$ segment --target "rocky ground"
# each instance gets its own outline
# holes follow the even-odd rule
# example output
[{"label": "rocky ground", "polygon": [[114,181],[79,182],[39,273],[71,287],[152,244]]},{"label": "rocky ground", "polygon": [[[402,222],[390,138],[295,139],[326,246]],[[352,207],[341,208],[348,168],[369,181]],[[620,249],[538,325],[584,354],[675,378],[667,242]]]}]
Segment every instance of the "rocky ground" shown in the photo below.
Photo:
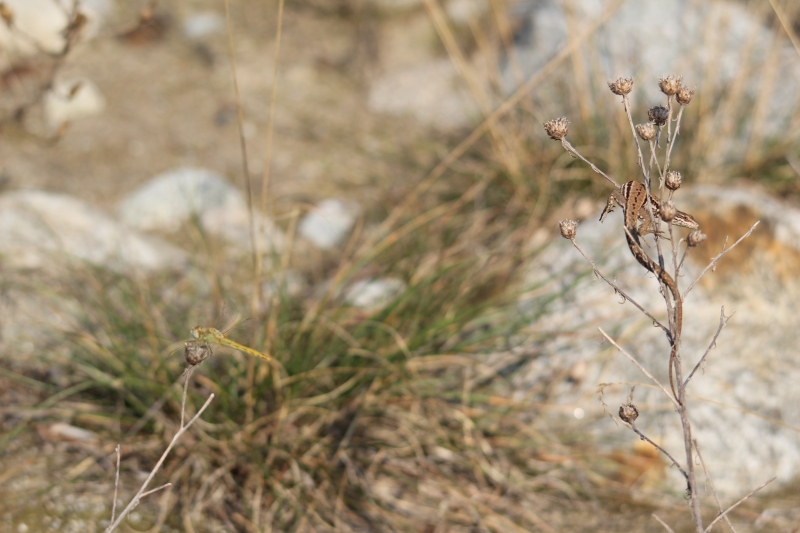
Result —
[{"label": "rocky ground", "polygon": [[[74,327],[71,301],[57,309],[20,293],[15,283],[25,277],[55,286],[62,282],[56,267],[78,259],[132,277],[197,268],[187,228],[198,227],[225,244],[226,264],[247,265],[252,254],[237,113],[224,8],[218,1],[160,2],[144,25],[138,22],[143,5],[95,0],[94,38],[72,49],[56,72],[57,91],[29,109],[22,121],[5,120],[0,133],[0,273],[5,279],[0,329],[7,386],[1,393],[7,421],[0,484],[4,490],[46,492],[46,520],[35,507],[20,513],[0,507],[4,530],[84,531],[108,509],[108,487],[81,485],[80,494],[65,487],[111,454],[95,433],[65,422],[77,410],[89,417],[93,407],[62,402],[27,411],[38,397],[27,388],[26,371],[59,384],[59,377],[37,353],[60,349],[51,335]],[[271,137],[270,96],[273,85],[277,3],[246,1],[230,6],[250,184],[259,199],[270,138],[267,215],[259,218],[259,248],[269,263],[290,246],[306,261],[330,262],[355,231],[368,231],[469,132],[569,40],[602,16],[594,2],[580,2],[566,15],[555,2],[505,4],[499,12],[495,2],[286,2]],[[734,315],[698,382],[697,433],[720,493],[728,501],[776,474],[780,485],[771,500],[759,500],[736,518],[745,531],[793,526],[795,495],[782,496],[800,471],[794,394],[797,284],[794,276],[800,252],[800,215],[793,203],[777,199],[757,186],[718,179],[710,170],[776,159],[769,176],[781,184],[798,179],[796,146],[784,143],[776,156],[764,141],[796,130],[796,98],[796,75],[779,84],[768,83],[780,72],[798,71],[797,58],[763,11],[747,12],[738,2],[715,2],[684,14],[680,2],[643,2],[620,7],[600,36],[634,35],[637,20],[663,17],[657,39],[636,38],[638,55],[611,38],[607,58],[589,58],[586,72],[573,62],[573,83],[556,78],[523,102],[517,137],[542,136],[537,124],[572,107],[574,130],[591,144],[591,119],[593,106],[604,107],[606,75],[591,70],[599,64],[636,72],[637,80],[664,74],[674,67],[695,80],[706,122],[687,135],[689,156],[681,160],[694,172],[678,206],[696,215],[710,239],[701,253],[692,254],[684,283],[693,278],[729,237],[736,240],[758,219],[760,228],[697,286],[687,307],[686,353],[701,353],[718,323],[720,305]],[[543,250],[525,266],[518,287],[536,287],[533,296],[562,294],[526,332],[531,343],[495,352],[485,363],[495,369],[514,368],[503,394],[522,402],[529,391],[545,387],[565,427],[601,441],[600,453],[630,467],[629,487],[646,495],[598,512],[595,501],[576,503],[576,522],[540,500],[530,504],[532,516],[565,531],[620,530],[619,520],[648,520],[653,485],[673,480],[663,464],[631,446],[636,439],[612,424],[595,396],[598,382],[613,382],[603,400],[615,407],[642,377],[599,341],[598,325],[631,343],[663,379],[663,339],[626,305],[616,305],[612,290],[591,277],[574,249],[555,238],[553,221],[565,217],[580,218],[578,242],[609,272],[628,283],[641,302],[658,308],[656,285],[626,254],[615,219],[596,224],[603,195],[539,209],[524,249]],[[2,102],[7,112],[30,96],[53,63],[12,46],[1,33],[11,74],[2,77]],[[341,289],[342,302],[366,316],[406,289],[413,279],[374,275],[368,272]],[[669,408],[642,388],[639,407],[654,414],[642,424],[668,447],[680,447]],[[534,181],[549,177],[528,153],[516,159],[481,145],[474,156]],[[317,294],[327,286],[320,267],[285,272],[297,295]],[[394,510],[415,499],[385,480],[375,484],[375,498]],[[568,182],[575,178],[564,159],[552,158],[550,176]],[[449,487],[433,482],[416,496],[443,501]],[[747,101],[747,121],[735,120],[733,94]],[[570,458],[556,454],[530,461],[570,466]],[[612,146],[603,158],[622,175],[624,167]],[[573,94],[589,78],[602,96]],[[677,28],[683,32],[682,48],[663,46]],[[17,420],[33,421],[36,429],[17,438]],[[159,508],[154,504],[133,518],[148,524]],[[454,164],[465,175],[478,168],[472,159]],[[716,77],[710,74],[703,57],[718,57]],[[704,94],[731,96],[716,108]],[[487,143],[497,150],[508,131],[501,131]],[[691,55],[690,36],[709,51]],[[430,524],[447,514],[428,505]],[[500,531],[509,524],[489,521],[479,527]],[[501,510],[500,498],[480,503]],[[496,29],[481,36],[477,22]],[[433,22],[448,19],[451,34]],[[452,46],[466,50],[460,62]],[[529,293],[518,304],[526,312]],[[544,355],[527,361],[529,351]]]}]

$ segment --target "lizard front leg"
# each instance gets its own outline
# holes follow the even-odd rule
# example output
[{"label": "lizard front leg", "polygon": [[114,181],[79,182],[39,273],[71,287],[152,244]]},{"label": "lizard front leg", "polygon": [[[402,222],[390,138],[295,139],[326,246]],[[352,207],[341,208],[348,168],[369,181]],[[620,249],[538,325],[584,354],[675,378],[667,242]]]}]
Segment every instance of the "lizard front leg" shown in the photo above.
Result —
[{"label": "lizard front leg", "polygon": [[606,206],[602,212],[599,221],[603,222],[605,217],[612,212],[615,206],[615,203],[621,206],[625,205],[624,204],[624,200],[621,192],[617,190],[612,192],[608,199]]}]

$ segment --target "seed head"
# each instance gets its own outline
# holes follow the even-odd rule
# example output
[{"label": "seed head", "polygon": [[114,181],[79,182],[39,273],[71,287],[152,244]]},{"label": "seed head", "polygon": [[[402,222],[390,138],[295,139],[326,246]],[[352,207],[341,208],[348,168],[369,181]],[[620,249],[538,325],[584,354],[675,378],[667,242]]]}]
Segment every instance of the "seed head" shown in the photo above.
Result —
[{"label": "seed head", "polygon": [[663,106],[656,106],[649,109],[648,112],[648,116],[649,120],[658,126],[663,126],[666,122],[668,118],[668,109]]},{"label": "seed head", "polygon": [[665,184],[668,189],[674,191],[680,188],[682,181],[682,176],[680,172],[676,171],[668,171],[665,178]]},{"label": "seed head", "polygon": [[688,105],[691,101],[695,91],[686,87],[681,87],[676,96],[678,103],[682,105]]},{"label": "seed head", "polygon": [[665,95],[670,96],[677,94],[681,87],[682,76],[669,75],[665,77],[659,78],[659,86],[661,90]]},{"label": "seed head", "polygon": [[677,214],[677,210],[674,205],[672,201],[668,201],[662,203],[660,207],[660,216],[662,220],[669,223],[674,219]]},{"label": "seed head", "polygon": [[608,84],[609,88],[614,94],[619,95],[625,95],[629,94],[632,90],[633,80],[632,78],[623,78],[621,77],[614,81],[609,81]]},{"label": "seed head", "polygon": [[641,138],[646,141],[650,141],[656,138],[656,129],[654,123],[646,123],[644,124],[639,124],[635,126],[636,131]]},{"label": "seed head", "polygon": [[550,120],[544,123],[545,130],[552,140],[562,140],[568,134],[569,128],[569,122],[566,117],[561,117],[559,118]]},{"label": "seed head", "polygon": [[620,419],[629,424],[633,422],[638,418],[639,414],[638,410],[633,403],[626,403],[621,406],[619,410],[619,415]]},{"label": "seed head", "polygon": [[691,231],[687,237],[687,244],[691,247],[695,247],[699,245],[706,240],[707,237],[708,236],[698,229],[694,229],[696,230]]},{"label": "seed head", "polygon": [[211,355],[211,348],[206,344],[191,341],[185,343],[185,353],[184,353],[186,362],[191,366],[195,366],[207,358]]},{"label": "seed head", "polygon": [[559,222],[560,231],[563,238],[571,240],[575,238],[576,234],[576,230],[578,223],[575,221],[566,219]]}]

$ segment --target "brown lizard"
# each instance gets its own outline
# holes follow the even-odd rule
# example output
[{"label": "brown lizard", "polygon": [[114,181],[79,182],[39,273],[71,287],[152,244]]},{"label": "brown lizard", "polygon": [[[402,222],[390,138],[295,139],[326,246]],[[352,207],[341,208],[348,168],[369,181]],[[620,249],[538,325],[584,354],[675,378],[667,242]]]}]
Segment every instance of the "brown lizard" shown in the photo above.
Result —
[{"label": "brown lizard", "polygon": [[[640,189],[645,190],[644,185],[636,181],[629,181],[613,192],[609,196],[607,204],[601,215],[600,220],[602,222],[608,213],[612,212],[615,203],[625,210],[628,201],[631,197],[632,189]],[[639,235],[643,236],[654,232],[652,222],[647,210],[646,201],[637,211],[638,220],[641,224],[638,230]],[[672,221],[673,225],[695,229],[699,228],[699,223],[690,215],[681,211],[677,211],[676,215]],[[654,217],[660,217],[660,201],[650,193],[650,203]],[[627,217],[626,220],[626,227],[632,227],[627,224]]]},{"label": "brown lizard", "polygon": [[[653,273],[668,287],[675,301],[675,331],[671,338],[672,346],[669,362],[669,379],[673,394],[677,400],[681,402],[674,385],[673,372],[674,363],[677,352],[682,325],[682,300],[677,285],[671,276],[647,255],[642,248],[639,241],[639,236],[654,233],[653,222],[647,210],[647,200],[648,194],[644,185],[637,181],[629,181],[618,190],[612,193],[600,218],[601,222],[608,213],[612,211],[615,202],[623,208],[626,237],[631,252],[640,264]],[[696,229],[700,226],[695,219],[686,213],[678,211],[671,224]],[[651,194],[649,198],[652,211],[654,216],[659,216],[660,202]]]}]

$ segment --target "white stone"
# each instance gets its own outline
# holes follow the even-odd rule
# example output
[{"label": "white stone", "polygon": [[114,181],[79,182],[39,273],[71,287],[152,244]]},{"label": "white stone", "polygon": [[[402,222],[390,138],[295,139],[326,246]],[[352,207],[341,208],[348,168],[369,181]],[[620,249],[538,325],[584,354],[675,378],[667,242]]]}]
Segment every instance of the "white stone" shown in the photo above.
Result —
[{"label": "white stone", "polygon": [[160,240],[142,235],[125,227],[105,213],[79,200],[67,195],[34,190],[20,190],[3,194],[0,198],[0,255],[5,263],[18,268],[41,268],[53,263],[59,264],[64,256],[69,256],[117,270],[141,269],[147,271],[181,267],[187,261],[184,253]]},{"label": "white stone", "polygon": [[229,209],[233,211],[247,211],[247,206],[241,192],[219,175],[207,169],[183,167],[162,173],[140,187],[121,202],[119,212],[121,220],[129,226],[142,231],[157,231],[175,232],[194,215],[200,215],[210,209]]},{"label": "white stone", "polygon": [[300,235],[312,242],[317,247],[324,250],[331,249],[340,243],[352,227],[355,222],[360,211],[359,207],[355,205],[349,205],[335,199],[326,199],[321,202],[309,213],[301,221],[298,228]]},{"label": "white stone", "polygon": [[184,35],[190,39],[197,40],[219,33],[223,32],[225,28],[225,19],[217,13],[212,11],[202,11],[191,14],[184,19],[183,26]]},{"label": "white stone", "polygon": [[106,102],[96,85],[87,79],[77,79],[73,80],[59,80],[54,83],[52,88],[44,95],[44,109],[45,119],[50,130],[55,131],[65,124],[83,118],[98,114],[105,109]]},{"label": "white stone", "polygon": [[[5,23],[0,23],[0,47],[13,58],[36,55],[42,51],[53,54],[63,51],[65,44],[64,31],[69,21],[68,14],[72,8],[73,0],[5,0],[4,4],[11,11],[13,19],[13,27],[9,28]],[[79,41],[86,41],[95,36],[112,9],[110,0],[81,0],[78,11],[86,17],[86,22],[79,34]]]},{"label": "white stone", "polygon": [[395,278],[382,278],[378,279],[367,279],[358,281],[349,286],[345,292],[345,302],[352,306],[371,311],[376,310],[381,308],[405,290],[406,286],[402,280]]},{"label": "white stone", "polygon": [[[119,208],[120,217],[128,226],[144,231],[176,232],[194,216],[198,217],[203,228],[211,234],[221,237],[244,252],[249,252],[251,244],[249,211],[243,194],[219,175],[207,169],[183,167],[160,174],[124,199]],[[260,244],[262,253],[269,254],[280,252],[284,243],[284,235],[269,219],[257,216],[258,230],[262,237]]]},{"label": "white stone", "polygon": [[[640,0],[625,3],[583,44],[583,65],[574,64],[569,59],[536,88],[536,101],[553,103],[543,111],[543,116],[559,116],[564,113],[565,102],[562,92],[565,85],[593,93],[605,92],[602,102],[619,102],[619,98],[604,89],[605,80],[623,77],[634,77],[633,104],[644,107],[665,103],[665,97],[658,88],[658,77],[674,74],[683,76],[684,84],[713,99],[720,93],[723,98],[741,85],[740,122],[734,127],[741,135],[730,135],[718,143],[720,148],[707,155],[708,168],[716,168],[723,156],[742,153],[746,148],[754,113],[750,112],[754,101],[764,98],[759,134],[768,136],[785,134],[797,105],[798,84],[800,80],[800,59],[788,39],[779,50],[771,50],[773,39],[784,39],[784,34],[777,35],[742,3],[728,0],[689,2],[682,0]],[[574,38],[585,31],[601,17],[609,3],[604,0],[576,0],[569,3],[569,15],[560,0],[517,3],[509,13],[514,25],[521,29],[515,37],[515,62],[505,62],[502,74],[504,90],[508,94],[540,69]],[[730,105],[720,105],[719,117],[713,118],[717,111],[711,110],[705,116],[709,122],[725,122],[730,119]],[[575,69],[585,68],[585,78],[592,87],[576,87]],[[765,78],[772,60],[777,74],[771,82]],[[521,81],[514,73],[518,65],[522,74]]]},{"label": "white stone", "polygon": [[48,429],[52,437],[66,440],[75,441],[91,442],[99,440],[97,434],[88,430],[62,422],[58,422],[51,425]]}]

